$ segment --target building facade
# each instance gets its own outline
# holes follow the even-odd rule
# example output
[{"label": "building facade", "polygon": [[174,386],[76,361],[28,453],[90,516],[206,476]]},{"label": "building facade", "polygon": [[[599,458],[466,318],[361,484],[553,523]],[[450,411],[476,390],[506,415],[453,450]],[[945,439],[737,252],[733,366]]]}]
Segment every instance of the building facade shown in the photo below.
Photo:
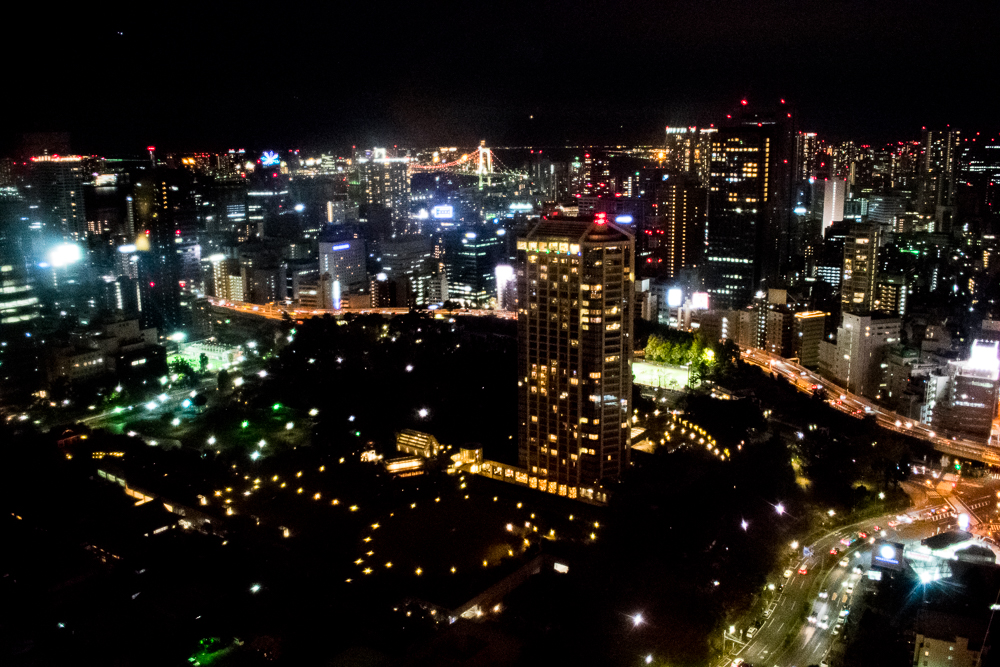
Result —
[{"label": "building facade", "polygon": [[605,481],[618,479],[629,462],[630,443],[632,332],[634,293],[634,238],[629,232],[598,217],[594,220],[556,217],[542,220],[517,239],[517,299],[518,319],[519,449],[521,466],[529,472],[529,486],[571,497],[593,498]]}]

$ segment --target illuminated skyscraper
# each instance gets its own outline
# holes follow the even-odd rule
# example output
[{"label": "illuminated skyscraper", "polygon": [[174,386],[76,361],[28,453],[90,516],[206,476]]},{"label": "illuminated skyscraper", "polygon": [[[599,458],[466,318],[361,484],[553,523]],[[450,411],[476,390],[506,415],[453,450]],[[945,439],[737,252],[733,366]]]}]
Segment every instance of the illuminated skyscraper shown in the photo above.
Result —
[{"label": "illuminated skyscraper", "polygon": [[772,281],[780,276],[788,261],[788,237],[791,212],[792,180],[795,164],[793,125],[785,114],[762,116],[744,113],[732,125],[722,128],[713,136],[708,218],[707,250],[708,284],[714,308],[736,308],[745,305],[762,286],[763,281]]},{"label": "illuminated skyscraper", "polygon": [[841,293],[841,303],[843,312],[868,313],[875,308],[876,295],[878,250],[880,236],[878,223],[852,223],[845,241]]},{"label": "illuminated skyscraper", "polygon": [[447,300],[456,301],[466,307],[477,308],[486,308],[491,300],[496,297],[496,268],[500,261],[503,247],[502,238],[490,231],[476,232],[461,230],[449,230],[444,234],[445,252],[444,261],[448,290]]},{"label": "illuminated skyscraper", "polygon": [[672,176],[657,187],[655,204],[657,221],[649,231],[658,248],[649,259],[656,263],[666,277],[675,278],[682,269],[696,266],[701,263],[705,250],[705,239],[707,190],[698,183],[694,176]]},{"label": "illuminated skyscraper", "polygon": [[958,130],[949,129],[942,131],[925,130],[922,134],[921,144],[920,169],[918,173],[919,193],[919,212],[934,223],[933,229],[928,225],[928,230],[950,232],[954,213],[956,187],[956,179],[959,175],[958,162],[961,137]]},{"label": "illuminated skyscraper", "polygon": [[595,498],[603,481],[618,479],[629,462],[632,375],[632,329],[634,294],[634,238],[626,229],[608,223],[603,215],[594,220],[556,217],[542,220],[517,239],[517,273],[519,421],[519,449],[521,466],[527,469],[529,486],[571,497]]},{"label": "illuminated skyscraper", "polygon": [[86,233],[86,217],[84,207],[83,178],[83,164],[81,156],[56,156],[44,155],[31,158],[31,168],[32,198],[39,207],[39,215],[47,235],[67,240],[82,238]]},{"label": "illuminated skyscraper", "polygon": [[384,149],[376,149],[371,158],[360,158],[358,162],[356,191],[360,193],[361,201],[371,205],[381,206],[390,211],[392,222],[392,231],[394,237],[409,233],[410,211],[410,180],[408,168],[409,158],[386,158]]}]

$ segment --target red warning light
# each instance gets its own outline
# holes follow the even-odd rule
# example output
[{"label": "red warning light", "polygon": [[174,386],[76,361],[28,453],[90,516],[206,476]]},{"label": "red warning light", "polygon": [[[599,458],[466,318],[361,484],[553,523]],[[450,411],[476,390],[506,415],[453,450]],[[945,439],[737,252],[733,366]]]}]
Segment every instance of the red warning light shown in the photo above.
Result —
[{"label": "red warning light", "polygon": [[147,150],[151,152],[154,151],[155,151],[155,146],[147,146]]},{"label": "red warning light", "polygon": [[742,99],[744,100],[741,100],[741,105],[742,105],[746,106],[748,103],[746,99]]},{"label": "red warning light", "polygon": [[595,224],[603,225],[607,223],[607,214],[602,212],[595,214]]}]

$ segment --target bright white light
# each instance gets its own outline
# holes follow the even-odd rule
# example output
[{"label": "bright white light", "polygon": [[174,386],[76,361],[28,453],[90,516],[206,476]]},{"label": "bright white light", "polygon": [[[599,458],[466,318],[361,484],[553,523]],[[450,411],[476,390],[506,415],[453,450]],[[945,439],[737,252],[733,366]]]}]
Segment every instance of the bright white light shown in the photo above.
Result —
[{"label": "bright white light", "polygon": [[255,451],[251,453],[250,458],[255,461],[260,457],[260,453],[257,451]]},{"label": "bright white light", "polygon": [[748,523],[745,519],[741,521],[741,525],[742,529],[746,531],[748,528]]},{"label": "bright white light", "polygon": [[172,426],[178,426],[180,423],[180,419],[178,418],[174,418],[171,422]]},{"label": "bright white light", "polygon": [[145,407],[149,410],[155,410],[158,406],[158,404],[154,401],[149,401],[151,402],[147,403]]},{"label": "bright white light", "polygon": [[259,377],[263,378],[267,376],[267,372],[266,370],[262,370],[258,372]]},{"label": "bright white light", "polygon": [[213,445],[215,444],[217,440],[215,436],[214,435],[209,437],[207,441],[209,445]]},{"label": "bright white light", "polygon": [[896,555],[896,549],[890,545],[884,545],[880,548],[879,553],[880,557],[885,560],[894,560]]},{"label": "bright white light", "polygon": [[318,409],[314,408],[310,410],[309,413],[310,416],[314,416],[318,415]]},{"label": "bright white light", "polygon": [[428,416],[429,412],[426,408],[422,408],[418,411],[418,415],[422,418],[426,418]]},{"label": "bright white light", "polygon": [[82,260],[82,252],[79,246],[67,243],[63,243],[52,249],[49,254],[49,262],[52,267],[62,267]]},{"label": "bright white light", "polygon": [[405,368],[406,372],[410,372],[413,370],[413,366],[411,365],[407,365]]},{"label": "bright white light", "polygon": [[304,211],[305,207],[303,204],[298,204],[293,207],[296,212],[300,212]]},{"label": "bright white light", "polygon": [[958,524],[960,529],[964,531],[968,530],[970,523],[970,519],[969,514],[963,513],[958,516]]},{"label": "bright white light", "polygon": [[168,400],[168,396],[165,394],[159,394],[161,395],[157,396],[157,400],[158,400],[162,403],[166,402]]},{"label": "bright white light", "polygon": [[652,655],[647,655],[645,659],[646,664],[650,664],[651,663],[653,659]]},{"label": "bright white light", "polygon": [[292,430],[294,427],[294,423],[292,422],[288,422],[285,426],[286,430]]},{"label": "bright white light", "polygon": [[265,447],[267,445],[266,441],[263,439],[257,443],[259,448],[260,446],[261,448]]},{"label": "bright white light", "polygon": [[261,588],[262,587],[258,584],[253,584],[250,589],[252,593],[257,593]]},{"label": "bright white light", "polygon": [[233,385],[238,387],[242,385],[244,381],[242,377],[238,377],[234,379],[233,380]]},{"label": "bright white light", "polygon": [[178,342],[184,341],[186,338],[186,334],[182,332],[177,332],[169,336],[169,339]]},{"label": "bright white light", "polygon": [[675,308],[682,306],[683,293],[680,288],[670,288],[667,293],[667,303],[668,307]]},{"label": "bright white light", "polygon": [[190,399],[185,399],[181,402],[182,407],[186,408],[190,407],[192,403],[191,403]]},{"label": "bright white light", "polygon": [[640,624],[644,621],[643,617],[641,613],[636,613],[632,618],[634,625],[635,626],[641,625]]},{"label": "bright white light", "polygon": [[780,515],[784,514],[785,509],[783,505],[784,504],[778,503],[775,508],[777,513]]},{"label": "bright white light", "polygon": [[354,415],[350,415],[348,419],[349,422],[353,422],[355,421],[355,417]]}]

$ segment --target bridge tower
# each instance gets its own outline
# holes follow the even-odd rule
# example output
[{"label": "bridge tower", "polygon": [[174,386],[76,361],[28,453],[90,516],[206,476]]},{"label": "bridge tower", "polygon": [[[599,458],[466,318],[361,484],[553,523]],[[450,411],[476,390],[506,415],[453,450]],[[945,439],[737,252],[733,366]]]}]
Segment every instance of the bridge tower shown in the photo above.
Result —
[{"label": "bridge tower", "polygon": [[479,177],[479,189],[483,190],[484,176],[487,185],[491,185],[491,176],[493,172],[492,157],[492,153],[490,149],[485,146],[485,140],[482,140],[478,149],[478,160],[477,173]]}]

